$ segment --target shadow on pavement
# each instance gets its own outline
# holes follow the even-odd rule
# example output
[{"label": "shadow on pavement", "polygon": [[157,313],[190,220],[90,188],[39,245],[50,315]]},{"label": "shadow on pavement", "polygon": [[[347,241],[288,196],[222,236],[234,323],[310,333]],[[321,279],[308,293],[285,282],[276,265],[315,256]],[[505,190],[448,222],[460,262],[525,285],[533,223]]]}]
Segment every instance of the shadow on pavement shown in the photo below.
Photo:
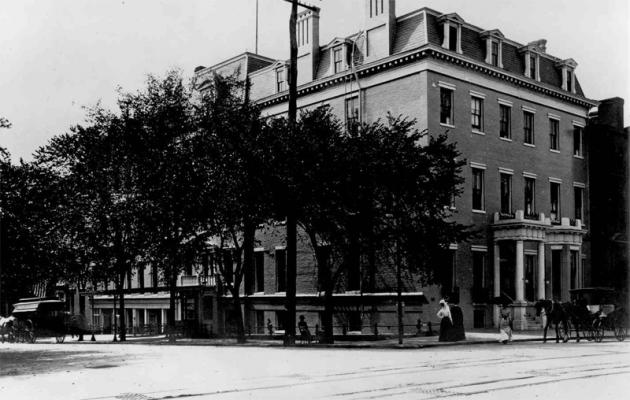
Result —
[{"label": "shadow on pavement", "polygon": [[30,375],[62,371],[70,371],[87,368],[111,368],[116,367],[123,361],[118,357],[107,356],[100,352],[90,351],[67,351],[45,350],[5,349],[0,350],[0,377],[5,376]]}]

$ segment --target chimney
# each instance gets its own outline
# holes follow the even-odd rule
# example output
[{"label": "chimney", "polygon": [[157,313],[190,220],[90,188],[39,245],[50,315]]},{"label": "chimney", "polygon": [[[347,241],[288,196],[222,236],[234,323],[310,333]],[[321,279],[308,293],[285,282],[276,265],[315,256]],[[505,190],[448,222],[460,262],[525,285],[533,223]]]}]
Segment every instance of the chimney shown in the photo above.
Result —
[{"label": "chimney", "polygon": [[598,106],[597,119],[598,124],[604,126],[608,127],[616,132],[623,132],[624,126],[624,99],[617,97],[602,100]]},{"label": "chimney", "polygon": [[298,85],[312,81],[315,77],[319,60],[319,7],[314,10],[307,9],[297,14],[296,27],[298,50]]},{"label": "chimney", "polygon": [[396,26],[395,5],[395,0],[364,0],[366,46],[366,60],[371,61],[389,56],[392,52]]}]

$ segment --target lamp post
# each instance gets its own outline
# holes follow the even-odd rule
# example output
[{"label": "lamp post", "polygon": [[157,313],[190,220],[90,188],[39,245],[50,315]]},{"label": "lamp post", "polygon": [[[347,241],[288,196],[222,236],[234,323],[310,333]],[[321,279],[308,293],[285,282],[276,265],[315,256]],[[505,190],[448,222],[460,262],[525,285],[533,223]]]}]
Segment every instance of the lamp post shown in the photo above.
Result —
[{"label": "lamp post", "polygon": [[116,312],[117,307],[116,306],[116,294],[114,294],[113,297],[113,320],[114,318],[113,325],[114,325],[113,332],[113,342],[117,342],[118,341],[117,337],[118,321],[117,315]]},{"label": "lamp post", "polygon": [[89,293],[90,297],[91,317],[91,337],[90,341],[94,342],[95,341],[94,328],[94,302],[95,288],[91,285]]}]

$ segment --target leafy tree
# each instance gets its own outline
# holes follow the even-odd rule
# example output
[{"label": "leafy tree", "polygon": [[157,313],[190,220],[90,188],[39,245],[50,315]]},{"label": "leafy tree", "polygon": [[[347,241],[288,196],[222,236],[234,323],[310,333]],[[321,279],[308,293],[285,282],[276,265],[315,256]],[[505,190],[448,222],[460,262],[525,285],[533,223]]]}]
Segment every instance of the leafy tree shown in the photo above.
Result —
[{"label": "leafy tree", "polygon": [[[90,110],[88,127],[76,126],[71,133],[57,136],[37,152],[35,159],[38,164],[64,177],[66,198],[63,226],[73,247],[75,271],[66,275],[71,279],[97,281],[113,279],[120,305],[119,314],[124,317],[124,286],[125,278],[144,255],[144,235],[140,228],[140,218],[143,214],[142,202],[136,191],[138,176],[135,172],[133,150],[135,143],[131,134],[124,129],[121,119],[98,106]],[[120,319],[120,340],[126,340],[125,317]]]},{"label": "leafy tree", "polygon": [[241,285],[245,283],[245,293],[251,293],[254,284],[253,257],[256,227],[269,219],[269,197],[262,174],[265,170],[263,164],[268,145],[263,141],[262,124],[258,109],[246,99],[246,84],[233,77],[215,76],[212,83],[204,89],[197,110],[199,129],[196,148],[201,159],[200,164],[205,166],[203,185],[206,190],[204,209],[212,208],[214,213],[206,214],[206,231],[218,240],[219,248],[232,247],[231,255],[217,265],[221,277],[221,287],[231,295],[233,320],[239,342],[246,341],[241,306]]},{"label": "leafy tree", "polygon": [[[163,79],[149,75],[145,89],[134,93],[123,94],[119,102],[122,112],[121,117],[125,132],[134,138],[134,157],[135,173],[142,178],[137,181],[138,195],[146,212],[143,224],[146,239],[150,244],[147,249],[150,261],[160,266],[170,291],[169,332],[174,333],[174,315],[177,292],[177,278],[196,249],[203,245],[202,225],[199,221],[203,221],[205,181],[200,179],[204,171],[195,155],[196,127],[191,89],[184,84],[179,71],[169,71]],[[169,334],[170,341],[175,339],[174,334]]]},{"label": "leafy tree", "polygon": [[[317,260],[320,288],[324,293],[323,325],[325,340],[332,341],[333,294],[335,290],[360,287],[378,290],[375,280],[377,269],[394,268],[399,264],[409,277],[413,277],[424,285],[435,281],[437,265],[436,256],[451,243],[466,238],[466,228],[450,221],[450,202],[459,192],[461,161],[455,161],[459,155],[454,144],[449,144],[444,136],[431,137],[414,129],[415,121],[389,117],[386,123],[379,122],[356,127],[345,132],[337,119],[325,107],[302,114],[294,136],[282,120],[271,122],[269,133],[276,136],[275,158],[268,164],[274,166],[277,185],[271,186],[280,212],[284,206],[283,179],[293,182],[296,195],[293,199],[299,206],[298,221],[310,239]],[[367,279],[361,283],[362,269]]]},{"label": "leafy tree", "polygon": [[52,170],[43,168],[35,163],[26,163],[22,162],[18,165],[11,165],[6,157],[2,162],[0,176],[2,191],[0,198],[2,241],[1,261],[3,266],[2,276],[4,292],[3,300],[10,304],[20,297],[32,295],[34,285],[43,286],[49,296],[55,284],[76,274],[75,244],[66,228],[67,209],[65,205],[68,193],[64,190],[64,178]]},{"label": "leafy tree", "polygon": [[[0,117],[0,128],[9,128],[13,125],[10,122],[10,121],[3,117]],[[6,152],[6,150],[2,150],[5,152]]]}]

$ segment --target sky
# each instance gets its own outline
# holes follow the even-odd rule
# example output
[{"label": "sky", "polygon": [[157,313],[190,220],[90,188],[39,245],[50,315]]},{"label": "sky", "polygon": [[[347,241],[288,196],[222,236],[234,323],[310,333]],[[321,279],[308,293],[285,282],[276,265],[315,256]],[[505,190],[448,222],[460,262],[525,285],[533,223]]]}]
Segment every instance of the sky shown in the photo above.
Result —
[{"label": "sky", "polygon": [[[256,0],[0,0],[0,115],[10,120],[13,125],[10,130],[0,129],[0,146],[8,148],[14,162],[31,159],[33,152],[54,136],[68,131],[70,127],[85,122],[86,108],[99,103],[115,110],[117,90],[136,91],[144,86],[148,74],[163,75],[170,69],[179,68],[188,79],[197,65],[210,66],[242,52],[255,50],[255,30]],[[630,100],[628,73],[630,60],[628,24],[630,17],[627,0],[397,0],[396,14],[401,15],[425,6],[446,13],[457,12],[465,21],[484,29],[500,29],[507,38],[523,44],[542,38],[547,39],[547,53],[563,59],[572,58],[578,63],[576,74],[587,97],[597,100],[617,96]],[[282,0],[259,0],[259,53],[272,58],[287,59],[289,54],[288,23],[290,4]],[[320,8],[320,44],[327,44],[334,36],[345,36],[362,28],[363,0],[309,0]],[[625,108],[625,125],[630,125],[630,103]]]}]

